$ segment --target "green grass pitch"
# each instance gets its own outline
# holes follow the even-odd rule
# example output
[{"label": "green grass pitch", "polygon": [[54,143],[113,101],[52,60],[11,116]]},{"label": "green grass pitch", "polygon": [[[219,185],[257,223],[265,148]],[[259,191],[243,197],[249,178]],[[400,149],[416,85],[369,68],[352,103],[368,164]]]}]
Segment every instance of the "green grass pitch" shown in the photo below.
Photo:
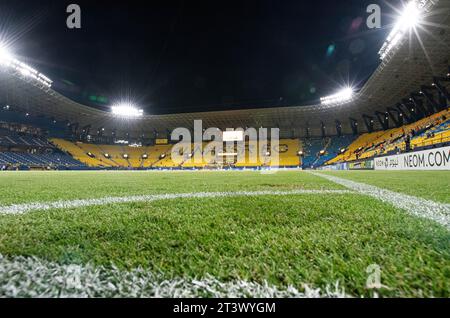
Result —
[{"label": "green grass pitch", "polygon": [[[301,290],[305,284],[319,288],[338,282],[348,295],[358,297],[371,297],[374,291],[366,287],[368,265],[376,264],[380,267],[382,288],[376,290],[380,296],[407,297],[450,297],[450,233],[448,228],[428,219],[416,217],[375,198],[353,192],[349,193],[328,193],[196,198],[189,197],[145,202],[134,202],[36,211],[14,215],[0,215],[0,255],[6,258],[18,256],[34,257],[62,264],[77,264],[109,267],[115,266],[121,270],[132,270],[139,267],[171,279],[180,277],[199,278],[211,276],[221,281],[244,280],[260,283],[265,282],[278,287],[293,286]],[[153,194],[249,191],[332,190],[346,190],[346,188],[313,174],[299,171],[281,171],[274,174],[263,174],[256,172],[6,172],[0,174],[0,207],[17,204]],[[324,173],[445,204],[450,203],[450,172],[386,172],[362,171],[358,172],[328,172]]]}]

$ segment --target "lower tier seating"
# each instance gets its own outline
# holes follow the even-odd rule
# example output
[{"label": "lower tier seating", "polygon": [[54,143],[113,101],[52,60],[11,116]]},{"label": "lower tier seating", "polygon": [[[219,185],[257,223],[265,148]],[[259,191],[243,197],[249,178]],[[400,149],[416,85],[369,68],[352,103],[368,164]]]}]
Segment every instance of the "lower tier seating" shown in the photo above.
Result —
[{"label": "lower tier seating", "polygon": [[86,166],[68,155],[64,154],[57,154],[53,153],[49,154],[36,154],[17,152],[0,152],[0,166],[6,165],[7,166],[36,166],[40,167],[55,166],[78,167]]},{"label": "lower tier seating", "polygon": [[[202,168],[212,165],[218,164],[214,158],[210,160],[204,160],[201,162],[194,162],[193,158],[198,149],[194,149],[194,145],[191,145],[190,151],[182,162],[176,163],[172,159],[171,153],[173,145],[161,145],[137,147],[133,147],[121,145],[101,145],[78,142],[73,142],[62,139],[51,139],[51,142],[63,151],[71,155],[75,159],[82,162],[88,166],[93,167],[120,168]],[[268,153],[279,152],[279,163],[272,162],[266,158],[262,159],[260,158],[255,162],[250,162],[248,151],[248,144],[246,147],[245,162],[236,163],[236,155],[230,164],[239,167],[278,166],[300,166],[300,161],[298,153],[303,147],[301,142],[297,139],[284,139],[280,140],[278,149],[268,149]],[[207,143],[203,143],[203,147],[206,147]],[[236,147],[234,152],[237,153]]]},{"label": "lower tier seating", "polygon": [[[339,162],[348,162],[363,159],[371,158],[377,156],[423,148],[440,144],[450,143],[450,110],[447,109],[420,120],[416,122],[392,129],[364,134],[359,137],[349,146],[345,152],[328,161],[327,164],[331,164]],[[409,142],[409,150],[407,145]]]}]

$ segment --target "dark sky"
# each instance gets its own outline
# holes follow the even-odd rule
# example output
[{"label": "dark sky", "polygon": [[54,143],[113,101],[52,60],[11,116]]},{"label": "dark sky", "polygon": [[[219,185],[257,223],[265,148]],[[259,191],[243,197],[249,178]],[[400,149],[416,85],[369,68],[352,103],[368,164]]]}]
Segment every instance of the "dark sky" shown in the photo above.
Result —
[{"label": "dark sky", "polygon": [[[392,5],[399,7],[399,1],[361,0],[219,0],[109,1],[56,0],[52,1],[0,0],[0,39],[9,44],[16,55],[53,79],[56,90],[82,103],[95,105],[93,96],[107,97],[108,102],[99,104],[109,105],[123,98],[130,98],[148,113],[157,114],[209,110],[237,109],[241,108],[298,105],[310,103],[350,82],[360,87],[379,64],[377,53],[390,29],[385,27],[392,23]],[[82,12],[82,30],[69,30],[66,26],[66,6],[71,3],[80,4]],[[382,9],[382,29],[369,30],[366,25],[366,8],[369,3],[379,4]]]}]

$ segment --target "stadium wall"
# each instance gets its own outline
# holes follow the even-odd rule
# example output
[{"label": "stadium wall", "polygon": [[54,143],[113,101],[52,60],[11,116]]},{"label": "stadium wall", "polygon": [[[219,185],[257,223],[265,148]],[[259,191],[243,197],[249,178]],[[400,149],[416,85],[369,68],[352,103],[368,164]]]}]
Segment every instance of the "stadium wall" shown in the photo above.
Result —
[{"label": "stadium wall", "polygon": [[450,147],[441,147],[443,148],[438,148],[415,152],[408,153],[376,158],[374,160],[375,170],[450,170]]}]

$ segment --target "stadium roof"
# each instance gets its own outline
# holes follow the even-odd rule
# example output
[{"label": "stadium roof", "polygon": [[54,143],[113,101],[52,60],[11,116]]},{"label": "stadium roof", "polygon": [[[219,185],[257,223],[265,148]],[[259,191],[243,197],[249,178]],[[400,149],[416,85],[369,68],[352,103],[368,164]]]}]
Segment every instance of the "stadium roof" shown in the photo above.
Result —
[{"label": "stadium roof", "polygon": [[[193,120],[202,119],[204,127],[217,127],[221,129],[243,127],[279,127],[284,135],[294,134],[298,136],[304,135],[308,126],[312,136],[322,135],[322,122],[328,134],[336,134],[336,120],[342,123],[342,133],[352,133],[350,117],[359,121],[359,128],[363,133],[367,129],[363,124],[363,115],[374,116],[375,112],[385,113],[387,108],[394,106],[405,98],[409,98],[411,93],[418,93],[423,85],[432,85],[433,77],[446,75],[448,71],[450,52],[450,15],[450,0],[421,1],[426,4],[427,16],[425,29],[417,28],[417,37],[414,33],[410,38],[405,37],[395,50],[390,51],[370,78],[350,102],[339,105],[311,105],[254,109],[162,115],[147,115],[133,119],[121,119],[108,112],[96,109],[74,102],[48,87],[23,76],[18,71],[0,71],[0,100],[32,114],[44,114],[59,120],[67,120],[72,123],[78,123],[80,127],[91,125],[93,130],[104,128],[108,131],[116,129],[117,135],[127,132],[132,136],[139,136],[143,134],[150,134],[155,130],[163,133],[178,127],[193,128]],[[381,123],[374,121],[374,129],[381,129]]]}]

